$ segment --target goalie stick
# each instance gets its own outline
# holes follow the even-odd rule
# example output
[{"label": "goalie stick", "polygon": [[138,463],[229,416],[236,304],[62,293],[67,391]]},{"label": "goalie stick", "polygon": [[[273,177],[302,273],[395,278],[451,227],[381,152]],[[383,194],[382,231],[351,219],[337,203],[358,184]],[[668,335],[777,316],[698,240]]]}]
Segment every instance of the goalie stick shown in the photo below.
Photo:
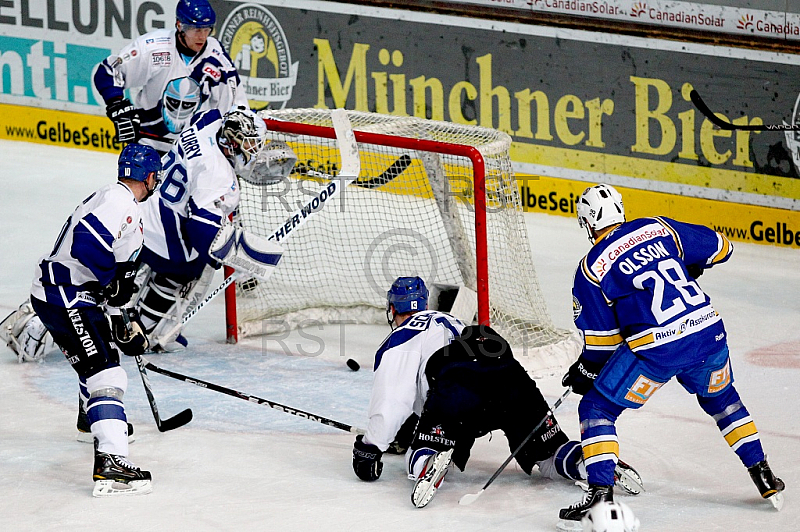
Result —
[{"label": "goalie stick", "polygon": [[267,406],[285,413],[297,416],[348,432],[356,434],[365,434],[366,430],[321,416],[278,403],[196,378],[191,377],[166,369],[156,366],[148,361],[145,361],[144,366],[154,372],[203,388],[208,389],[250,402]]},{"label": "goalie stick", "polygon": [[481,496],[486,489],[487,489],[506,467],[510,462],[522,449],[536,432],[562,403],[567,396],[572,392],[571,388],[567,388],[564,394],[557,400],[553,406],[529,434],[511,454],[500,466],[486,483],[480,491],[474,494],[466,494],[459,499],[459,505],[467,505],[471,504]]},{"label": "goalie stick", "polygon": [[[186,409],[171,417],[166,419],[162,419],[159,413],[146,370],[144,362],[140,354],[134,357],[142,380],[145,393],[159,431],[164,432],[175,429],[187,424],[192,420],[193,416],[191,409]],[[129,334],[133,331],[127,309],[121,308],[121,315],[126,328]]]},{"label": "goalie stick", "polygon": [[[307,203],[292,213],[270,234],[269,239],[276,243],[280,240],[286,238],[322,209],[326,203],[336,196],[348,185],[358,179],[361,169],[361,165],[358,148],[353,131],[345,110],[341,109],[333,110],[331,116],[342,159],[342,168],[338,175],[333,179],[329,185],[320,191]],[[239,277],[241,273],[237,271],[232,275],[228,276],[220,285],[212,290],[203,300],[183,314],[180,321],[160,338],[168,339],[177,334],[186,323],[191,319],[206,305]],[[270,267],[259,273],[252,271],[247,272],[261,280],[267,280],[279,263],[281,254],[273,249]],[[226,264],[236,270],[237,264]]]},{"label": "goalie stick", "polygon": [[690,93],[690,99],[697,109],[712,123],[723,130],[765,131],[800,131],[800,125],[792,125],[784,123],[780,124],[763,124],[759,125],[749,124],[738,125],[721,118],[712,112],[695,89],[692,89]]}]

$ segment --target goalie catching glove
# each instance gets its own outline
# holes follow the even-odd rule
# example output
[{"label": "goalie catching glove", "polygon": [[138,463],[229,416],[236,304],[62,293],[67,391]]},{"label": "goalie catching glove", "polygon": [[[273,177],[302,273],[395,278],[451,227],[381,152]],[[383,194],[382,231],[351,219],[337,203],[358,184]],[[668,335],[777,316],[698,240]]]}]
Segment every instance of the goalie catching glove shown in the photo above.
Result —
[{"label": "goalie catching glove", "polygon": [[149,342],[139,315],[135,308],[130,309],[121,309],[122,314],[114,314],[110,315],[112,334],[113,339],[120,351],[127,356],[140,356],[149,348]]},{"label": "goalie catching glove", "polygon": [[120,143],[128,143],[135,142],[138,138],[140,121],[139,112],[128,99],[117,99],[108,103],[106,110],[107,116],[114,124],[117,138]]}]

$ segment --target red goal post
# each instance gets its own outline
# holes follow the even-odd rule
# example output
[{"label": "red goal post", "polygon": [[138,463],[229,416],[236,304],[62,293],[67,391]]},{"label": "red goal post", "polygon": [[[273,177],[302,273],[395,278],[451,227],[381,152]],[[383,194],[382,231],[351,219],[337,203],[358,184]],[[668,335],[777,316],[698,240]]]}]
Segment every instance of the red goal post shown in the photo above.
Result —
[{"label": "red goal post", "polygon": [[[551,347],[545,366],[560,366],[575,356],[573,335],[552,325],[537,281],[515,176],[509,158],[510,136],[487,128],[405,117],[348,111],[361,159],[361,178],[335,203],[328,205],[282,244],[286,251],[272,279],[254,287],[237,283],[226,291],[228,341],[236,341],[238,335],[268,334],[305,324],[345,319],[366,323],[384,320],[385,292],[395,276],[420,274],[429,286],[466,287],[477,294],[477,323],[491,324],[513,344],[531,348]],[[285,182],[259,187],[243,182],[239,217],[248,230],[267,237],[291,210],[310,196],[309,188],[324,186],[325,174],[336,175],[341,162],[329,110],[295,109],[262,112],[271,141],[287,143],[299,158]],[[369,262],[377,252],[381,261],[377,274]],[[430,257],[421,255],[416,248],[424,248]]]}]

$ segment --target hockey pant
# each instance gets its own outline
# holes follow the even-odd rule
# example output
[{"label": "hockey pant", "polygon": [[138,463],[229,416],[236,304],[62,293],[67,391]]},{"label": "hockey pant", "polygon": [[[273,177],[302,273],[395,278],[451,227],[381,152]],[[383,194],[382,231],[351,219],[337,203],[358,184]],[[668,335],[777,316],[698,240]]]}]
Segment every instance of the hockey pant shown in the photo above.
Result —
[{"label": "hockey pant", "polygon": [[[465,377],[464,371],[442,372],[429,392],[417,429],[407,455],[408,474],[413,479],[430,454],[454,448],[453,463],[463,471],[468,461],[471,449],[476,439],[494,430],[502,430],[506,436],[511,452],[518,447],[540,421],[546,419],[515,457],[519,465],[529,475],[537,463],[543,474],[552,477],[554,473],[572,480],[585,478],[579,443],[570,440],[561,429],[556,419],[549,411],[549,407],[535,383],[520,366],[515,366],[480,373],[480,379]],[[480,386],[473,385],[480,380]]]},{"label": "hockey pant", "polygon": [[122,398],[127,388],[127,375],[119,364],[119,353],[113,342],[109,323],[103,311],[95,306],[68,309],[32,298],[30,303],[76,372],[88,395],[86,410],[90,423],[92,435],[97,440],[98,451],[123,456],[128,456],[127,420]]}]

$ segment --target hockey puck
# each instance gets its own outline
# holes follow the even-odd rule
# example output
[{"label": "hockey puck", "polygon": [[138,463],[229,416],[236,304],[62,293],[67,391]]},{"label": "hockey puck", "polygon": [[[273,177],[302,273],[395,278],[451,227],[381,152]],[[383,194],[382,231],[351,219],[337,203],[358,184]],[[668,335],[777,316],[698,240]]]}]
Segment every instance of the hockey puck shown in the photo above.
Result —
[{"label": "hockey puck", "polygon": [[358,371],[360,368],[360,364],[359,366],[358,362],[353,359],[349,359],[346,361],[346,365],[353,371]]}]

